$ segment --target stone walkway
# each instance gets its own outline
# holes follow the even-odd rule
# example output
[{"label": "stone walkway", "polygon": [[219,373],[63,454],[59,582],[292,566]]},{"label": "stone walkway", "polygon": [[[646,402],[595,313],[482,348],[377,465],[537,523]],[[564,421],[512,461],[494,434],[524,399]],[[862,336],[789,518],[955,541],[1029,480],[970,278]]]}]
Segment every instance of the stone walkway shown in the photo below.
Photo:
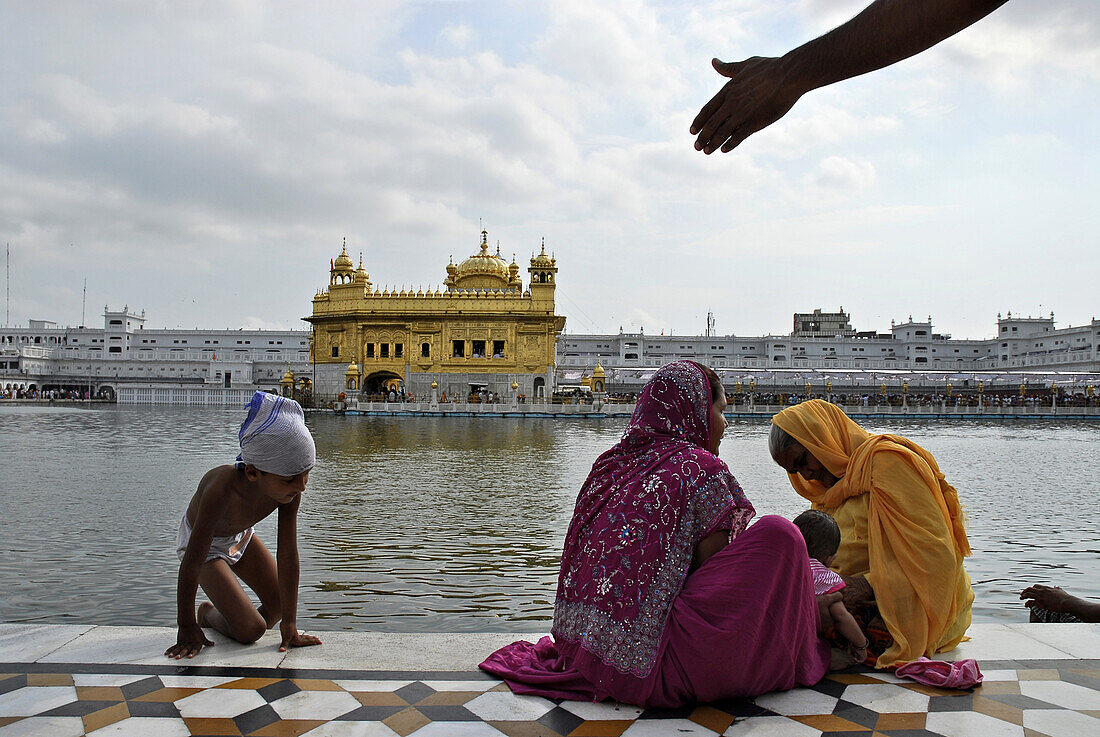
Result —
[{"label": "stone walkway", "polygon": [[513,737],[689,735],[844,737],[848,735],[1022,737],[1087,737],[1100,734],[1100,625],[974,625],[972,638],[949,656],[977,658],[986,682],[971,692],[929,688],[878,672],[850,672],[832,675],[813,688],[672,710],[644,710],[623,704],[570,702],[512,695],[504,684],[477,671],[476,663],[499,645],[534,635],[321,633],[325,645],[279,654],[277,633],[270,633],[253,647],[221,640],[191,661],[169,661],[161,653],[174,639],[174,629],[93,626],[0,624],[0,736],[136,735],[156,737],[199,735],[331,736],[335,737],[509,735]]}]

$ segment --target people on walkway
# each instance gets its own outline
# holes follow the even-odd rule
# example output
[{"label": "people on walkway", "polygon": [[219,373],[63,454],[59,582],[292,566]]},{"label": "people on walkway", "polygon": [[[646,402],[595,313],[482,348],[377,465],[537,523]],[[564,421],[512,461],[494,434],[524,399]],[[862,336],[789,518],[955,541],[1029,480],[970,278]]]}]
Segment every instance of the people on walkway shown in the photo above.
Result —
[{"label": "people on walkway", "polygon": [[[552,634],[536,643],[516,642],[492,654],[480,667],[506,680],[515,693],[589,701],[609,699],[646,706],[667,707],[752,695],[817,683],[829,668],[829,645],[817,637],[818,615],[806,547],[799,530],[787,519],[767,515],[748,528],[755,511],[717,451],[725,426],[725,393],[715,373],[691,361],[679,361],[660,368],[643,390],[621,441],[598,458],[579,493],[562,554]],[[823,608],[840,598],[836,593],[820,598]]]},{"label": "people on walkway", "polygon": [[877,668],[891,667],[952,649],[961,641],[971,621],[972,588],[962,560],[971,554],[957,491],[947,481],[932,455],[914,442],[895,434],[873,435],[854,422],[838,406],[816,399],[781,410],[774,418],[768,447],[775,462],[787,471],[795,491],[835,518],[841,530],[841,544],[832,567],[845,579],[844,602],[868,632]]},{"label": "people on walkway", "polygon": [[712,59],[714,69],[729,80],[713,98],[705,104],[693,121],[690,132],[697,136],[694,147],[709,155],[720,148],[724,152],[731,151],[749,136],[782,118],[804,94],[818,88],[885,67],[921,52],[971,25],[1004,4],[1008,0],[876,0],[859,14],[838,28],[779,57],[752,57],[739,62],[728,63]]}]

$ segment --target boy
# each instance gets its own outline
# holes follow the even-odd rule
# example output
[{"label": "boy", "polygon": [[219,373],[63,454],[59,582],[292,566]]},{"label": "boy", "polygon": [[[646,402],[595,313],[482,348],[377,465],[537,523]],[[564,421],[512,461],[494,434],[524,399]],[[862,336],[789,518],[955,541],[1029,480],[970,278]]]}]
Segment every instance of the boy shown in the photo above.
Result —
[{"label": "boy", "polygon": [[[845,583],[838,574],[828,568],[835,558],[841,539],[839,527],[831,516],[820,510],[807,510],[794,519],[794,523],[802,533],[806,543],[814,586],[814,595],[819,596],[837,591],[845,587]],[[829,611],[836,629],[849,642],[848,653],[856,664],[866,660],[869,641],[841,600],[829,605]]]},{"label": "boy", "polygon": [[[281,649],[321,644],[319,639],[296,630],[296,615],[299,562],[296,537],[296,520],[301,498],[315,460],[315,442],[306,427],[301,407],[293,400],[256,391],[239,434],[241,452],[235,465],[218,466],[205,474],[180,523],[176,552],[181,561],[177,589],[178,642],[164,652],[170,658],[194,657],[205,646],[213,646],[201,629],[205,625],[241,643],[253,643],[281,619]],[[255,532],[252,526],[269,515],[278,508],[277,563]],[[239,581],[248,585],[260,599],[260,607],[254,607]],[[198,585],[211,600],[195,608]]]}]

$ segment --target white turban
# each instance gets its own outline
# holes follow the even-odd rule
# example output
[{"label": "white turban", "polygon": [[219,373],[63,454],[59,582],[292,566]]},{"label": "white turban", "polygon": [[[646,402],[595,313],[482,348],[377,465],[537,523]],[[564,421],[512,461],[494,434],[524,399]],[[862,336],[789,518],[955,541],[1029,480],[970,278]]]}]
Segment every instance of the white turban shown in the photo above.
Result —
[{"label": "white turban", "polygon": [[296,476],[311,469],[315,464],[316,454],[314,441],[304,422],[304,414],[300,405],[294,400],[263,392],[257,391],[248,405],[248,414],[239,431],[241,452],[237,459],[238,464],[250,464],[262,471],[286,477]]}]

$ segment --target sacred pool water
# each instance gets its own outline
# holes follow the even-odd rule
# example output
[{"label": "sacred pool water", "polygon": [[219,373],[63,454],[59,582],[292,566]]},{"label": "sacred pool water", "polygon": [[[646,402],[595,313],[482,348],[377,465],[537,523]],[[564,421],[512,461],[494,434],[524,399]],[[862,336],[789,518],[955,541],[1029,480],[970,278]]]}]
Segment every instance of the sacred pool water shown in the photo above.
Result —
[{"label": "sacred pool water", "polygon": [[[317,440],[318,460],[303,501],[298,530],[302,560],[299,623],[303,628],[390,631],[544,631],[549,628],[561,545],[577,491],[596,456],[617,441],[626,420],[339,417],[318,413],[307,418]],[[203,471],[235,458],[240,411],[162,407],[57,408],[0,406],[0,455],[4,476],[0,554],[5,572],[0,622],[174,625],[177,562],[174,549],[178,520]],[[975,621],[1026,622],[1017,593],[1030,582],[1056,583],[1082,596],[1100,597],[1100,518],[1095,513],[1100,492],[1096,463],[1100,425],[1094,422],[881,420],[865,423],[869,431],[903,433],[931,450],[968,510],[973,557],[966,563],[976,591]],[[759,512],[794,516],[805,506],[767,455],[765,422],[733,421],[720,450]],[[258,526],[259,534],[274,551],[274,517]]]}]

